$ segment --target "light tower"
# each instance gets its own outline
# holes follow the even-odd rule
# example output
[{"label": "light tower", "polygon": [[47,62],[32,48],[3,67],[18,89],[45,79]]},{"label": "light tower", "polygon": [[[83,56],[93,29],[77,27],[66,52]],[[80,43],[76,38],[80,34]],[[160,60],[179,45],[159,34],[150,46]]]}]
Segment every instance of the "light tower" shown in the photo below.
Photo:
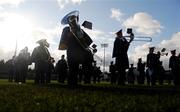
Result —
[{"label": "light tower", "polygon": [[105,48],[109,46],[108,45],[107,43],[105,43],[101,44],[101,47],[104,48],[104,55],[103,68],[103,74],[105,71]]}]

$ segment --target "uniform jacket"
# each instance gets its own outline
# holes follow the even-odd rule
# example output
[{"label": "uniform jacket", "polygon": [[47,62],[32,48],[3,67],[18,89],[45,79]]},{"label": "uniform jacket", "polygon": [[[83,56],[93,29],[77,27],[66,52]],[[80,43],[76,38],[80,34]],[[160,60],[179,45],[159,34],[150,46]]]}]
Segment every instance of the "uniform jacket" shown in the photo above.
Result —
[{"label": "uniform jacket", "polygon": [[119,38],[117,36],[114,42],[113,52],[112,57],[114,58],[115,56],[116,60],[116,64],[117,66],[121,66],[127,68],[129,68],[129,64],[127,52],[129,47],[129,42],[124,38]]},{"label": "uniform jacket", "polygon": [[35,62],[35,69],[38,70],[45,70],[47,66],[49,58],[50,58],[50,54],[48,50],[45,46],[39,46],[35,48],[34,49],[31,56],[31,61],[34,62]]},{"label": "uniform jacket", "polygon": [[80,43],[84,44],[85,42],[88,47],[92,42],[92,40],[82,29],[83,37],[82,39],[79,43],[79,39],[78,41],[77,39],[70,30],[70,28],[69,27],[65,27],[63,30],[61,37],[60,43],[59,45],[59,49],[62,50],[67,50],[67,59],[68,63],[70,61],[78,62],[79,63],[83,63],[85,61],[93,61],[93,56],[90,50],[83,48]]}]

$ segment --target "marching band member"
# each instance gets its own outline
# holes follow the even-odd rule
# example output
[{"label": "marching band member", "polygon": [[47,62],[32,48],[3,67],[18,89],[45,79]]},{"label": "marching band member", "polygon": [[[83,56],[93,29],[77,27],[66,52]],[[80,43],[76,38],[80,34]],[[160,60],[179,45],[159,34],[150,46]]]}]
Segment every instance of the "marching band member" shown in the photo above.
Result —
[{"label": "marching band member", "polygon": [[92,70],[93,55],[89,49],[88,50],[88,46],[92,43],[92,39],[81,29],[79,23],[78,24],[79,18],[79,11],[72,11],[63,18],[61,22],[63,25],[67,24],[70,26],[65,27],[63,30],[61,37],[59,46],[59,50],[67,50],[67,61],[69,68],[68,84],[71,86],[76,86],[78,81],[78,78],[77,80],[79,66],[81,63],[85,73],[86,71],[85,76],[84,83],[90,83],[91,72]]},{"label": "marching band member", "polygon": [[123,38],[122,30],[118,31],[116,34],[117,36],[114,42],[113,54],[112,55],[113,59],[115,56],[115,62],[116,68],[118,72],[118,84],[120,85],[124,85],[125,83],[126,69],[130,68],[129,67],[129,65],[128,54],[127,54],[129,46],[132,41],[134,37],[134,34],[132,33],[132,29],[129,30],[131,30],[130,33],[128,29],[128,33],[130,34],[130,41],[128,42],[124,36]]}]

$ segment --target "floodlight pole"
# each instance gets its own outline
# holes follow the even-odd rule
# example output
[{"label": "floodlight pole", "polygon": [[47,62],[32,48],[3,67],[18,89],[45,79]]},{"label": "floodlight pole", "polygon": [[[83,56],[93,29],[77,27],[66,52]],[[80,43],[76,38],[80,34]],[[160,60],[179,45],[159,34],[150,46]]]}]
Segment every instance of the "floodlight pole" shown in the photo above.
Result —
[{"label": "floodlight pole", "polygon": [[107,43],[105,43],[101,44],[101,47],[104,48],[104,57],[103,70],[103,74],[105,71],[105,48],[109,46],[108,45]]},{"label": "floodlight pole", "polygon": [[17,38],[16,41],[14,54],[13,56],[16,57],[17,51]]}]

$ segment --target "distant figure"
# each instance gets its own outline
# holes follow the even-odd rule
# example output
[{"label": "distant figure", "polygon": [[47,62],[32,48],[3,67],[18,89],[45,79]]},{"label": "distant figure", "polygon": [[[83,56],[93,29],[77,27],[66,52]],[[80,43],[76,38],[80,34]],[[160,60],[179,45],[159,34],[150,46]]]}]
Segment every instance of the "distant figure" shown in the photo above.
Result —
[{"label": "distant figure", "polygon": [[15,66],[15,56],[13,56],[12,59],[8,60],[6,63],[8,70],[8,76],[9,74],[8,80],[9,82],[13,82],[15,77],[15,69],[16,71]]},{"label": "distant figure", "polygon": [[164,80],[165,74],[165,70],[162,64],[163,64],[161,60],[160,63],[158,67],[158,76],[159,84],[162,85]]},{"label": "distant figure", "polygon": [[26,78],[28,69],[28,65],[30,65],[30,53],[28,51],[28,47],[24,47],[26,48],[22,49],[16,59],[16,68],[17,66],[16,75],[16,82],[20,82],[25,83],[26,82]]},{"label": "distant figure", "polygon": [[84,76],[84,74],[83,69],[81,64],[79,65],[78,78],[78,82],[81,84],[83,80]]},{"label": "distant figure", "polygon": [[116,74],[116,68],[114,64],[113,65],[113,61],[111,61],[109,68],[110,75],[111,79],[111,84],[116,84],[117,77]]},{"label": "distant figure", "polygon": [[139,75],[137,77],[138,84],[144,84],[145,76],[145,63],[142,63],[142,59],[140,58],[139,57],[137,65],[137,69],[139,73]]},{"label": "distant figure", "polygon": [[36,73],[35,78],[35,84],[44,84],[45,82],[46,71],[48,68],[48,61],[50,57],[51,57],[49,52],[47,48],[49,47],[49,43],[45,40],[47,39],[42,39],[36,42],[40,45],[35,48],[34,49],[31,56],[31,61],[35,63],[35,69]]},{"label": "distant figure", "polygon": [[129,64],[131,65],[128,72],[127,77],[128,84],[134,84],[135,79],[134,70],[135,69],[133,65],[134,64]]},{"label": "distant figure", "polygon": [[96,61],[94,61],[93,66],[93,73],[92,78],[93,76],[93,83],[96,84],[98,77],[98,69]]},{"label": "distant figure", "polygon": [[68,68],[67,61],[65,59],[65,55],[62,55],[60,60],[57,62],[56,66],[56,70],[58,74],[58,82],[60,83],[64,83],[64,82],[68,75],[67,72],[68,74]]},{"label": "distant figure", "polygon": [[55,61],[53,57],[50,57],[47,64],[46,74],[45,78],[46,76],[45,80],[46,78],[45,83],[51,83],[51,78],[52,70],[53,72],[55,68],[54,67],[54,63]]},{"label": "distant figure", "polygon": [[172,50],[171,53],[172,55],[169,60],[169,68],[171,68],[171,73],[172,71],[173,77],[174,85],[180,85],[180,74],[179,76],[180,70],[179,71],[180,67],[180,62],[177,56],[176,55],[176,50]]},{"label": "distant figure", "polygon": [[64,28],[62,33],[60,42],[59,46],[59,50],[67,50],[67,60],[69,68],[68,83],[71,86],[76,86],[78,81],[78,73],[79,65],[82,64],[82,66],[84,73],[84,78],[85,82],[83,83],[90,83],[91,73],[92,75],[92,69],[93,55],[90,49],[89,50],[89,46],[92,42],[92,40],[84,30],[80,28],[80,26],[78,22],[79,20],[79,11],[73,11],[68,14],[62,19],[61,23],[65,25],[65,24],[69,24],[70,25]]},{"label": "distant figure", "polygon": [[150,86],[151,82],[150,84],[151,79],[150,81],[149,69],[147,68],[145,71],[146,81],[147,79],[147,85]]},{"label": "distant figure", "polygon": [[101,67],[98,67],[97,72],[97,78],[99,84],[101,80],[101,79],[103,76],[102,77],[102,72],[100,68]]},{"label": "distant figure", "polygon": [[150,78],[151,82],[151,85],[155,85],[156,84],[156,80],[158,68],[159,62],[159,56],[160,58],[159,54],[155,54],[154,51],[155,47],[150,47],[149,50],[149,54],[147,56],[147,60],[148,74]]},{"label": "distant figure", "polygon": [[118,85],[124,85],[125,83],[126,69],[130,68],[129,67],[129,62],[127,53],[129,46],[132,41],[134,37],[133,33],[131,31],[130,41],[128,42],[124,36],[123,38],[122,30],[118,31],[116,34],[117,36],[114,42],[113,54],[112,55],[113,59],[115,56],[115,62],[116,68],[118,72]]}]

